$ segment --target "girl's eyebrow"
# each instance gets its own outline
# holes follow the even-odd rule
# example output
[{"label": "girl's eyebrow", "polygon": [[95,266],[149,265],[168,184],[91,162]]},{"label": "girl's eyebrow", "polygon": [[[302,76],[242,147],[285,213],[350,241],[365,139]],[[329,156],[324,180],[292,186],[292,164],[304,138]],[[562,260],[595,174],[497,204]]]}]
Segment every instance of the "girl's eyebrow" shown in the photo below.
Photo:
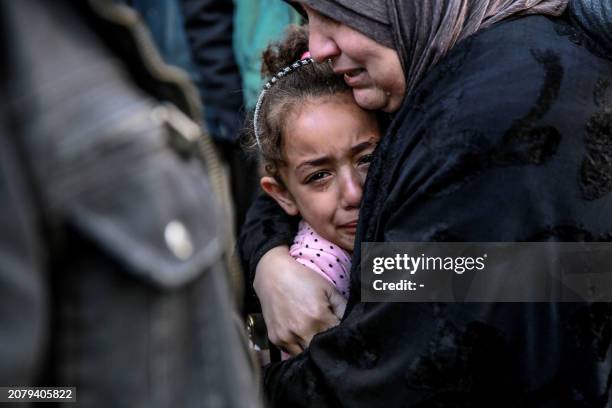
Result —
[{"label": "girl's eyebrow", "polygon": [[314,167],[322,165],[327,163],[331,160],[329,156],[324,156],[319,158],[303,162],[296,167],[296,170],[300,170],[301,168],[310,166]]},{"label": "girl's eyebrow", "polygon": [[[311,160],[305,161],[301,163],[296,167],[296,171],[298,171],[304,167],[314,167],[323,165],[329,163],[332,159],[328,156],[324,156]],[[369,148],[374,144],[372,141],[365,141],[351,147],[350,151],[352,156],[356,155]]]}]

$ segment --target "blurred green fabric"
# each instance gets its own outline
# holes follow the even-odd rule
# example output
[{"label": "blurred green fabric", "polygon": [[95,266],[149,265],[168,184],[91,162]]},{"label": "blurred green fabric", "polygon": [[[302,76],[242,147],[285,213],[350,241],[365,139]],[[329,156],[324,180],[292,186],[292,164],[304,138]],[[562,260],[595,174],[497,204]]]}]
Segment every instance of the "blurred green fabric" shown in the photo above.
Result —
[{"label": "blurred green fabric", "polygon": [[288,24],[301,24],[302,18],[292,7],[279,0],[234,0],[235,6],[234,36],[233,43],[236,59],[242,75],[245,106],[248,111],[254,109],[256,103],[263,84],[260,71],[261,63],[261,54],[270,42],[277,40],[281,38]]}]

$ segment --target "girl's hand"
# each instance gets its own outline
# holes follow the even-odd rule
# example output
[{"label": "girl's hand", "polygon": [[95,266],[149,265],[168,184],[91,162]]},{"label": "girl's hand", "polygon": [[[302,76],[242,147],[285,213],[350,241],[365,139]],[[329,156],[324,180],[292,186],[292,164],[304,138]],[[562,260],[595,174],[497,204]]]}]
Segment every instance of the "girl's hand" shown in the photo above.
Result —
[{"label": "girl's hand", "polygon": [[318,274],[303,266],[290,256],[288,246],[279,246],[267,252],[261,259],[257,266],[254,287],[262,307],[262,311],[266,324],[270,341],[278,347],[292,355],[299,354],[308,346],[313,336],[338,324],[344,312],[346,301],[331,284]]}]

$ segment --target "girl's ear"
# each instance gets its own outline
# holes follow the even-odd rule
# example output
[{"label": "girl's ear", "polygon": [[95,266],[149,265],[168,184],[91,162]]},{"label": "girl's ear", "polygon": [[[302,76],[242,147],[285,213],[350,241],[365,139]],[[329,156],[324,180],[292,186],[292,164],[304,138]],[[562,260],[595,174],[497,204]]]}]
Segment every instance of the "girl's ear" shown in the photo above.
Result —
[{"label": "girl's ear", "polygon": [[260,183],[262,189],[278,203],[284,210],[288,214],[292,216],[298,215],[299,211],[295,202],[293,198],[287,189],[283,186],[273,177],[267,176],[261,178]]}]

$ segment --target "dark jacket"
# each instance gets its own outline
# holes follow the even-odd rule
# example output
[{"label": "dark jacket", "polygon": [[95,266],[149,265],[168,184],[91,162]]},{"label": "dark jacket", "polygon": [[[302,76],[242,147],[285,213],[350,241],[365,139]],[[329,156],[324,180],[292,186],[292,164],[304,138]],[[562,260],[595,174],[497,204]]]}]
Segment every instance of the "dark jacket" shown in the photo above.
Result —
[{"label": "dark jacket", "polygon": [[81,2],[26,0],[0,4],[2,54],[0,144],[0,386],[75,386],[79,406],[104,407],[146,407],[257,406],[256,391],[244,341],[234,316],[230,290],[223,261],[224,218],[216,198],[215,157],[210,155],[209,140],[199,131],[197,93],[187,79],[162,65],[136,15],[107,1]]},{"label": "dark jacket", "polygon": [[[557,240],[561,241],[612,240],[612,131],[612,64],[603,49],[563,20],[532,16],[501,23],[462,42],[426,76],[412,97],[405,101],[379,146],[365,186],[356,245],[365,242],[462,241],[477,242]],[[267,367],[264,387],[273,406],[415,406],[423,407],[492,406],[605,406],[610,403],[609,389],[612,361],[610,354],[612,305],[601,303],[485,303],[360,303],[360,253],[355,251],[351,279],[351,295],[341,325],[315,336],[306,352],[293,359]],[[258,244],[250,243],[253,255],[264,251],[263,238]],[[258,230],[261,236],[272,229],[269,225]]]},{"label": "dark jacket", "polygon": [[238,147],[239,134],[242,130],[243,122],[243,105],[242,80],[234,53],[233,43],[234,27],[234,6],[233,1],[220,0],[180,0],[187,37],[192,54],[192,58],[198,78],[198,83],[204,104],[207,123],[213,136],[219,142],[223,141]]},{"label": "dark jacket", "polygon": [[151,32],[153,39],[165,61],[187,71],[198,88],[204,107],[204,119],[210,133],[215,141],[237,146],[243,120],[243,103],[240,71],[236,62],[232,45],[234,8],[232,1],[216,0],[120,0],[139,12]]}]

